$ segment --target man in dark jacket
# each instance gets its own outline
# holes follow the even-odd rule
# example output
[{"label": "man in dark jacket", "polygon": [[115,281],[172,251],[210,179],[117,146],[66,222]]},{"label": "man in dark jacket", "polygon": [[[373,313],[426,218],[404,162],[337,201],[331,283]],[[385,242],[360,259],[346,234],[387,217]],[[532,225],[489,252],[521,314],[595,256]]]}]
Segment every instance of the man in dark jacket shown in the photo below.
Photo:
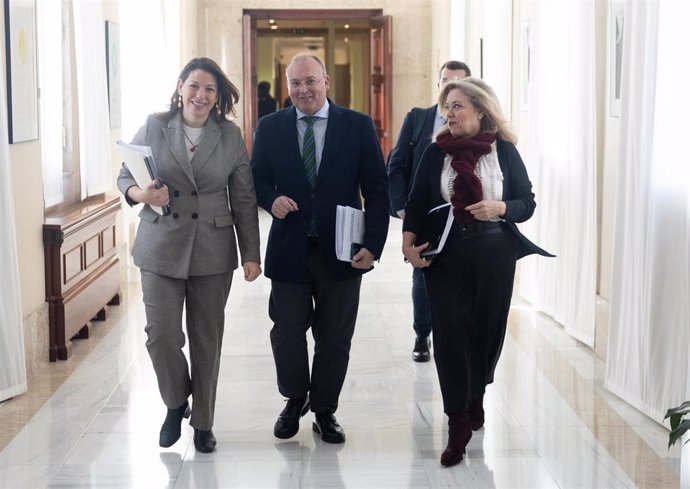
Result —
[{"label": "man in dark jacket", "polygon": [[[274,435],[281,439],[291,438],[299,431],[299,419],[310,409],[315,413],[314,431],[327,443],[343,443],[346,435],[334,416],[345,377],[358,309],[362,275],[370,270],[383,251],[389,223],[387,177],[382,153],[372,119],[366,115],[338,106],[327,98],[330,80],[322,60],[308,52],[294,56],[287,67],[288,86],[294,106],[264,117],[258,122],[251,160],[258,203],[273,216],[273,221],[267,245],[265,276],[271,279],[269,314],[274,324],[270,334],[280,393],[289,400],[274,425]],[[335,255],[337,205],[365,208],[362,247],[353,253],[350,261],[340,261]],[[314,352],[310,367],[306,335],[310,327],[315,341]]]},{"label": "man in dark jacket", "polygon": [[271,87],[270,83],[266,81],[262,81],[257,85],[258,99],[258,119],[264,116],[274,112],[277,110],[277,101],[271,96],[270,91]]},{"label": "man in dark jacket", "polygon": [[[388,170],[392,213],[400,218],[404,218],[404,210],[411,187],[413,178],[421,157],[431,138],[445,122],[440,108],[436,104],[425,109],[415,107],[406,115],[395,147],[388,157]],[[416,337],[413,353],[413,361],[425,362],[430,360],[430,343],[429,336],[432,330],[431,315],[425,289],[422,270],[414,267],[412,283],[413,325]],[[470,68],[464,63],[459,61],[448,61],[441,66],[437,87],[439,91],[446,82],[471,76]]]}]

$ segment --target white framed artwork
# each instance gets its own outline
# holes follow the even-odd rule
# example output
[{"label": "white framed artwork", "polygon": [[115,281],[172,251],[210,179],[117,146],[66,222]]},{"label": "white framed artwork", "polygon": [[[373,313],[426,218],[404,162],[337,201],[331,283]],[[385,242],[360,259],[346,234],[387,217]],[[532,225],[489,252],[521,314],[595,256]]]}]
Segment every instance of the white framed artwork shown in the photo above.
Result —
[{"label": "white framed artwork", "polygon": [[610,68],[610,115],[613,117],[619,117],[621,108],[621,86],[623,51],[623,44],[625,28],[624,3],[620,1],[614,0],[610,2],[610,24],[609,28],[610,46],[610,54],[609,58]]},{"label": "white framed artwork", "polygon": [[120,56],[119,25],[111,21],[106,21],[105,31],[106,35],[106,61],[108,92],[109,108],[109,128],[116,128],[121,126],[121,96],[120,73]]},{"label": "white framed artwork", "polygon": [[39,130],[38,109],[38,95],[36,49],[36,9],[34,0],[5,0],[4,6],[5,22],[5,36],[7,80],[8,126],[9,143],[16,143],[38,139]]},{"label": "white framed artwork", "polygon": [[532,19],[523,22],[521,26],[521,37],[520,42],[521,46],[520,53],[520,106],[522,110],[528,110],[530,103],[530,94],[532,87],[533,79],[533,30]]}]

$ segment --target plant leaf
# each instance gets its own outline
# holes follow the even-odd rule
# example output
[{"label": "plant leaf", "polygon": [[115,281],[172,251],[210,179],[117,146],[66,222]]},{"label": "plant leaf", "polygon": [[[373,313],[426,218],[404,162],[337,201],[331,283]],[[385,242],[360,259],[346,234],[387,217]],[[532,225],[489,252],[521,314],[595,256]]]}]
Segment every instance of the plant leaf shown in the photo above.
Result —
[{"label": "plant leaf", "polygon": [[669,436],[669,448],[679,440],[690,428],[690,419],[685,419],[672,430]]},{"label": "plant leaf", "polygon": [[682,404],[681,405],[674,408],[669,409],[664,417],[664,419],[668,418],[673,415],[677,414],[681,415],[690,413],[690,401],[687,401]]},{"label": "plant leaf", "polygon": [[677,429],[682,419],[682,415],[675,413],[677,414],[672,414],[670,417],[670,423],[671,429],[672,431]]}]

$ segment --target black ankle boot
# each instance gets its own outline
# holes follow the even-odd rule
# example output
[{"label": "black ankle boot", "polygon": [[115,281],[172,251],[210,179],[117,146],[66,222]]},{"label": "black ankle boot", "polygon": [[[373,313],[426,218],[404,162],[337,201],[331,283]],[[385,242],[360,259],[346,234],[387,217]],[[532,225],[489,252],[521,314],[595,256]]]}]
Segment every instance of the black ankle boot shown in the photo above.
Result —
[{"label": "black ankle boot", "polygon": [[197,451],[204,453],[210,453],[214,451],[217,442],[215,436],[211,430],[201,430],[194,428],[194,444]]},{"label": "black ankle boot", "polygon": [[191,411],[187,400],[181,406],[173,409],[169,408],[164,422],[161,428],[159,438],[159,445],[166,448],[171,446],[181,437],[181,423],[183,418],[189,418]]}]

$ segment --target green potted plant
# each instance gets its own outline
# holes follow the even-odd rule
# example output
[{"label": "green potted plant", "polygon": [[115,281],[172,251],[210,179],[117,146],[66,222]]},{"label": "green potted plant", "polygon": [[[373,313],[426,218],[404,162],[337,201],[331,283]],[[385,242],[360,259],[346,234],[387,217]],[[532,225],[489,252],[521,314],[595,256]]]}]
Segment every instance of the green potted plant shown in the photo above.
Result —
[{"label": "green potted plant", "polygon": [[[664,419],[670,418],[671,431],[669,437],[669,448],[685,435],[690,429],[690,419],[683,419],[683,415],[690,414],[690,401],[687,401],[682,404],[674,408],[668,409]],[[687,443],[690,439],[690,438],[683,443],[683,445]]]},{"label": "green potted plant", "polygon": [[669,409],[665,415],[664,419],[670,418],[671,431],[669,437],[669,449],[676,441],[681,440],[680,480],[680,489],[690,489],[690,445],[687,444],[690,439],[690,417],[684,418],[684,416],[690,414],[690,401],[687,401],[679,406]]}]

